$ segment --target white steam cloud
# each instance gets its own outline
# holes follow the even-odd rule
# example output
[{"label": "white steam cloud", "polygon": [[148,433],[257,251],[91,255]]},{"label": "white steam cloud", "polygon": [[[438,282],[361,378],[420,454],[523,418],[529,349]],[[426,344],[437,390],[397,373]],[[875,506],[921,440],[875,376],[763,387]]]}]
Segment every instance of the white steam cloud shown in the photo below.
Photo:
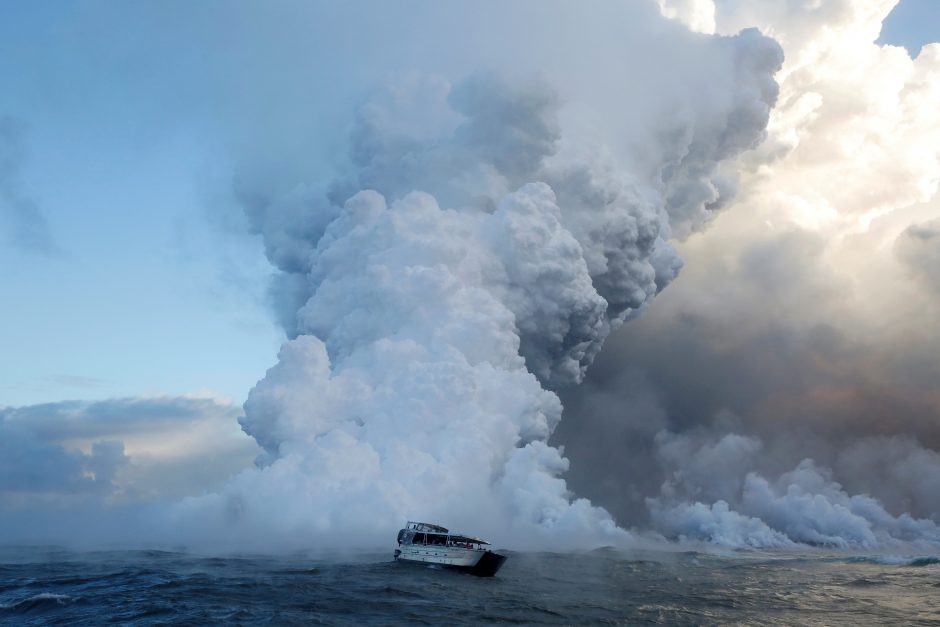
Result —
[{"label": "white steam cloud", "polygon": [[[241,425],[264,449],[258,468],[241,473],[220,494],[187,501],[176,511],[184,519],[219,520],[221,529],[241,537],[245,529],[264,529],[283,540],[323,538],[334,532],[381,543],[404,518],[428,518],[497,535],[518,546],[542,545],[549,538],[572,546],[622,542],[629,537],[604,509],[571,495],[562,476],[569,463],[548,441],[563,412],[554,388],[579,383],[610,331],[644,308],[675,276],[682,264],[667,240],[701,227],[734,189],[719,166],[760,142],[777,92],[772,76],[783,60],[778,45],[752,30],[736,36],[709,40],[731,71],[732,92],[680,104],[686,111],[678,124],[663,110],[649,127],[673,129],[655,151],[630,154],[631,170],[612,158],[577,159],[579,138],[565,135],[560,99],[547,84],[475,75],[453,86],[439,79],[410,76],[391,84],[363,106],[354,125],[348,169],[320,194],[310,186],[272,197],[244,178],[238,189],[254,229],[263,236],[267,256],[283,273],[274,289],[280,318],[290,336],[275,365],[250,393]],[[611,138],[620,147],[638,138]]]}]

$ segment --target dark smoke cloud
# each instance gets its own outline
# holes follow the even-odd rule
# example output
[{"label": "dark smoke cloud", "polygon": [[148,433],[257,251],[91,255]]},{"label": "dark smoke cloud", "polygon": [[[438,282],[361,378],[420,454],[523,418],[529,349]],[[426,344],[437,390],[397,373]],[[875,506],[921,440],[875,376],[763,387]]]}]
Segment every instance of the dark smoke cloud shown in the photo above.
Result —
[{"label": "dark smoke cloud", "polygon": [[[920,305],[899,300],[886,310],[893,323],[887,330],[852,308],[861,296],[828,261],[828,245],[815,234],[795,231],[736,244],[720,236],[708,247],[710,258],[687,257],[688,271],[655,302],[650,314],[614,333],[592,367],[583,386],[566,390],[561,396],[567,412],[554,438],[572,460],[571,488],[604,504],[621,522],[659,527],[664,533],[737,545],[785,546],[794,541],[841,546],[864,546],[912,540],[920,529],[928,540],[936,535],[925,521],[904,528],[904,515],[940,522],[940,503],[933,494],[940,478],[940,404],[935,385],[940,373],[938,338],[928,328],[913,327]],[[900,237],[895,251],[908,265],[928,267],[930,234],[917,226]],[[808,499],[820,494],[833,516],[814,522],[783,516],[792,506],[797,513],[803,501],[786,497],[791,484]],[[877,500],[869,518],[839,517],[839,507],[863,507],[856,495],[869,495]],[[792,474],[801,468],[799,477],[814,477],[827,489],[810,490]]]}]

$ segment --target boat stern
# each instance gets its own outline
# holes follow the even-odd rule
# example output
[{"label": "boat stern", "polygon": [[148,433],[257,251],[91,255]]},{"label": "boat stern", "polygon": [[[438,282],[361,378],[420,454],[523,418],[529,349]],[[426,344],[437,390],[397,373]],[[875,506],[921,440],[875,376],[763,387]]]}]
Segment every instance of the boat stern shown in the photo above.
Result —
[{"label": "boat stern", "polygon": [[476,565],[469,572],[475,576],[487,577],[495,575],[502,566],[508,557],[491,551],[486,551],[480,558]]}]

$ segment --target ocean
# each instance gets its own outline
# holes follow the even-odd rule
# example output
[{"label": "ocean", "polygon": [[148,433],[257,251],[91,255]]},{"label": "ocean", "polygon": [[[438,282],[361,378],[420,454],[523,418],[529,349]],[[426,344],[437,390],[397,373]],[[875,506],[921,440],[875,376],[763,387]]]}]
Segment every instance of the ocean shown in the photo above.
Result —
[{"label": "ocean", "polygon": [[478,624],[641,624],[700,625],[704,624],[805,625],[940,624],[940,560],[939,556],[857,555],[815,552],[797,553],[622,552],[608,548],[585,553],[514,553],[495,578],[479,578],[459,572],[392,562],[391,551],[320,558],[309,555],[208,557],[174,551],[115,551],[77,552],[47,547],[0,549],[0,623],[14,625],[94,625],[124,623],[139,625],[200,625],[211,623],[250,625]]}]

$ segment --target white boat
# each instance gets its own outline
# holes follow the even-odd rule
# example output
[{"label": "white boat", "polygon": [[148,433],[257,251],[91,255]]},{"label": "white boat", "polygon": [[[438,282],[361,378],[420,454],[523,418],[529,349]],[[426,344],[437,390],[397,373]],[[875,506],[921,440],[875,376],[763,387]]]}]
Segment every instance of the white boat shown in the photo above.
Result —
[{"label": "white boat", "polygon": [[450,533],[446,528],[433,524],[409,521],[404,529],[400,530],[397,538],[399,547],[394,554],[396,561],[423,564],[434,564],[449,568],[463,570],[479,576],[492,576],[497,572],[506,560],[506,556],[494,552],[486,548],[490,544],[485,540],[468,535]]}]

